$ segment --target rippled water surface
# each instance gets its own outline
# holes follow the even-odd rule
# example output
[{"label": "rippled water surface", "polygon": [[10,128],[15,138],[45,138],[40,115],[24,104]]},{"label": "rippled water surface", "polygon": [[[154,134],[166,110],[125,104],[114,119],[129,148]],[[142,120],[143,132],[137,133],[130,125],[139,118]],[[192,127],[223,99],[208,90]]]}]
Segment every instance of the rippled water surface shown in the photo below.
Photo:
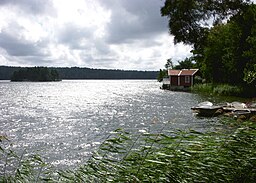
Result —
[{"label": "rippled water surface", "polygon": [[123,128],[128,131],[136,132],[149,131],[156,131],[164,127],[166,129],[184,129],[193,128],[199,130],[204,129],[208,130],[216,122],[211,119],[200,119],[195,117],[190,110],[191,107],[204,100],[199,96],[194,94],[181,92],[175,92],[160,90],[160,84],[152,80],[70,80],[59,82],[20,82],[0,81],[0,134],[5,134],[14,144],[14,148],[38,151],[50,162],[55,165],[64,165],[71,166],[82,161],[87,159],[90,155],[108,135],[112,131],[118,128]]}]

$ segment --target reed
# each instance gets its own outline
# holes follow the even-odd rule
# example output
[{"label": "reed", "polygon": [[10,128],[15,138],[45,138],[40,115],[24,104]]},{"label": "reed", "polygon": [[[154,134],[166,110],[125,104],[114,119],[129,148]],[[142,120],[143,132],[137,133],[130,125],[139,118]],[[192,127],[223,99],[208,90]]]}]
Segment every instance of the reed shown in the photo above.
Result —
[{"label": "reed", "polygon": [[191,87],[191,90],[194,92],[207,93],[209,93],[207,94],[212,93],[213,89],[213,84],[209,83],[205,83],[203,84],[195,84],[195,85]]},{"label": "reed", "polygon": [[220,85],[216,85],[213,89],[213,93],[218,95],[222,95],[237,96],[241,95],[243,91],[241,90],[243,89],[237,86],[233,86],[226,84],[222,84]]},{"label": "reed", "polygon": [[243,89],[241,87],[228,85],[229,84],[219,84],[205,83],[203,84],[197,84],[195,85],[191,88],[193,92],[205,93],[215,95],[232,96],[241,96],[243,93]]},{"label": "reed", "polygon": [[192,130],[184,131],[177,130],[171,131],[163,129],[155,133],[132,134],[119,129],[114,132],[99,148],[84,165],[72,170],[55,170],[50,165],[45,163],[39,156],[31,155],[17,155],[5,146],[6,140],[1,140],[1,164],[6,164],[0,171],[5,173],[1,175],[0,182],[102,182],[247,182],[255,182],[256,178],[256,124],[251,122],[240,123],[231,121],[226,122],[222,125],[233,124],[218,132],[207,132],[203,133]]}]

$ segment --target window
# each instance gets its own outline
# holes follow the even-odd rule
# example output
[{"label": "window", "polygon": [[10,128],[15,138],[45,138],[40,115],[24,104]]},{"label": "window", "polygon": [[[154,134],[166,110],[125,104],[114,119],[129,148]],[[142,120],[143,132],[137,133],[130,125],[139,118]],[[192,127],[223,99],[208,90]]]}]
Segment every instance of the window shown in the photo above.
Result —
[{"label": "window", "polygon": [[190,76],[185,76],[185,83],[190,83]]}]

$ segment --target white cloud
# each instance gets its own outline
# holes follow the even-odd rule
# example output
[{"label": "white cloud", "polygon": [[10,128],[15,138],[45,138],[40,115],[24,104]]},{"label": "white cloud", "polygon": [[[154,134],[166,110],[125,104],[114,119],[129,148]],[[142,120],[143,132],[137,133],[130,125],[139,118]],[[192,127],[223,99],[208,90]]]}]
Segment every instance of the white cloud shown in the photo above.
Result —
[{"label": "white cloud", "polygon": [[56,0],[2,0],[0,3],[0,65],[37,66],[75,66],[95,68],[142,70],[156,70],[163,68],[167,59],[172,57],[174,61],[182,59],[190,55],[190,47],[179,44],[174,46],[173,39],[168,33],[167,19],[160,16],[160,9],[164,2],[157,0],[141,0],[74,0],[70,1]]}]

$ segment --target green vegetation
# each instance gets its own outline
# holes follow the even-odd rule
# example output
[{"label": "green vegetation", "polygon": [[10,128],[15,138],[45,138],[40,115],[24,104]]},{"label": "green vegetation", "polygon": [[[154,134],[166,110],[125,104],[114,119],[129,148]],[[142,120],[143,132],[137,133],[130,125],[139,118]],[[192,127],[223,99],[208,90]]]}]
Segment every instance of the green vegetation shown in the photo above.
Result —
[{"label": "green vegetation", "polygon": [[0,182],[238,182],[245,183],[255,182],[256,178],[256,124],[251,122],[245,122],[241,123],[234,121],[225,121],[224,128],[216,132],[197,132],[192,130],[188,131],[167,131],[161,128],[158,133],[130,134],[121,130],[116,130],[112,137],[109,137],[99,148],[85,164],[73,170],[56,170],[45,163],[39,156],[26,154],[18,155],[13,152],[9,142],[5,137],[1,136],[0,161],[1,167]]},{"label": "green vegetation", "polygon": [[173,69],[181,70],[182,69],[191,69],[196,68],[195,62],[194,64],[192,58],[186,58],[182,61],[178,61],[178,64],[173,67]]},{"label": "green vegetation", "polygon": [[[193,56],[189,59],[195,63],[195,67],[200,69],[202,76],[206,81],[207,83],[220,84],[226,84],[241,87],[243,88],[245,94],[251,93],[251,97],[255,96],[256,78],[256,14],[256,5],[248,0],[240,0],[236,1],[230,0],[219,1],[221,0],[208,1],[192,0],[186,3],[182,0],[173,1],[171,0],[166,0],[164,5],[161,10],[162,16],[167,16],[169,20],[169,28],[170,32],[174,37],[175,43],[182,42],[193,46]],[[215,93],[225,93],[226,91],[221,92],[218,88]],[[254,89],[254,93],[250,91]]]},{"label": "green vegetation", "polygon": [[159,73],[157,78],[158,82],[162,82],[164,80],[162,79],[168,76],[167,71],[168,70],[162,69],[164,70],[160,69]]},{"label": "green vegetation", "polygon": [[210,83],[206,83],[202,84],[196,84],[190,89],[194,92],[209,94],[218,95],[233,96],[237,96],[246,95],[244,94],[243,93],[243,89],[237,86],[233,86],[226,84],[218,84],[218,85]]},{"label": "green vegetation", "polygon": [[33,68],[24,68],[14,72],[11,78],[11,81],[60,81],[59,75],[57,71],[53,69],[49,69],[45,67],[35,67]]},{"label": "green vegetation", "polygon": [[167,61],[165,65],[165,69],[162,70],[161,68],[160,70],[157,77],[158,82],[162,82],[163,80],[163,78],[168,77],[168,70],[169,68],[173,68],[173,63],[171,59],[167,59]]}]

